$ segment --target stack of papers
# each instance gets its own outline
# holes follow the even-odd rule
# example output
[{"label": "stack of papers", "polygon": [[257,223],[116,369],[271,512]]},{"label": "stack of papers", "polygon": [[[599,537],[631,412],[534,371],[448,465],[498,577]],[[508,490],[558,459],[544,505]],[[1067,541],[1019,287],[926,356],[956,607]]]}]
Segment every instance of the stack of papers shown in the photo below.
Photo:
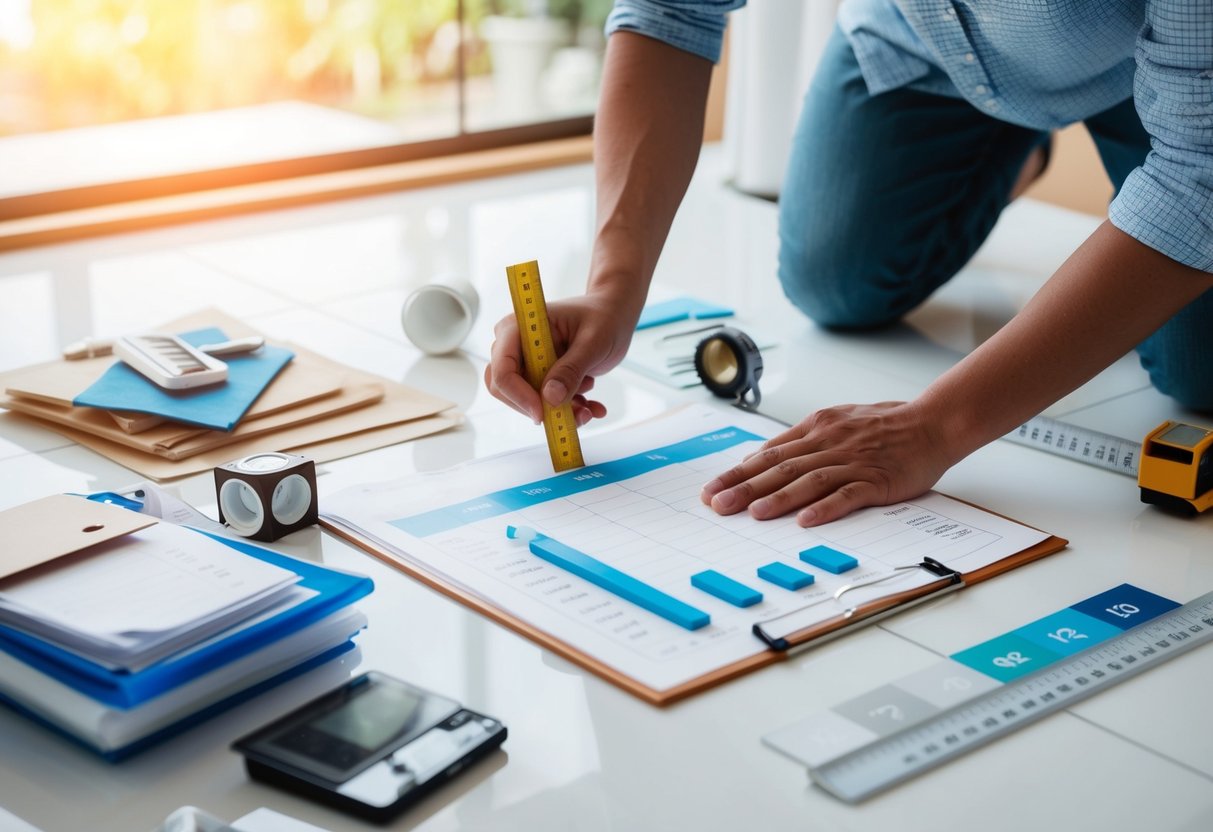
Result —
[{"label": "stack of papers", "polygon": [[144,530],[92,547],[83,555],[14,576],[0,587],[0,621],[59,645],[83,657],[111,667],[135,671],[229,627],[280,602],[300,579],[296,573],[242,554],[221,543],[181,527],[159,523]]},{"label": "stack of papers", "polygon": [[366,625],[365,615],[349,606],[373,589],[369,578],[332,570],[253,546],[161,521],[154,525],[43,563],[0,580],[0,700],[112,759],[124,757],[272,686],[354,650],[353,636]]},{"label": "stack of papers", "polygon": [[[268,343],[258,354],[229,358],[229,382],[219,387],[187,391],[164,391],[109,356],[70,361],[62,360],[0,374],[0,407],[34,418],[46,426],[153,480],[164,480],[204,471],[251,453],[272,450],[302,454],[321,462],[426,435],[459,424],[451,402],[336,362],[289,343]],[[178,334],[194,344],[260,334],[219,310],[208,310],[157,326],[154,330]]]}]

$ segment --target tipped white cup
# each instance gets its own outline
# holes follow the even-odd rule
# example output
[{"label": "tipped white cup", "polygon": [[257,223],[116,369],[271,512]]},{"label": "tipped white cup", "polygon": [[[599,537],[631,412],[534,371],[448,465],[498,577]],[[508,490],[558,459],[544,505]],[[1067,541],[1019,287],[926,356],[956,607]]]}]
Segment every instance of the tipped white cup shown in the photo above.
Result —
[{"label": "tipped white cup", "polygon": [[403,330],[410,341],[427,354],[440,355],[452,352],[460,346],[469,333],[478,314],[479,296],[473,285],[464,278],[456,276],[444,276],[414,290],[407,298],[403,306],[401,315]]}]

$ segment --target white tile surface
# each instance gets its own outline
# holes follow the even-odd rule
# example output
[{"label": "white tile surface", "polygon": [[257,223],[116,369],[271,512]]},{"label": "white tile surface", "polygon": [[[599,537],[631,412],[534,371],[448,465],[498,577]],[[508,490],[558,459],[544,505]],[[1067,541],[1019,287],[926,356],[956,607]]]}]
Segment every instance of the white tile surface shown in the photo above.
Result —
[{"label": "white tile surface", "polygon": [[[1213,588],[1213,515],[1185,522],[1141,505],[1132,479],[998,441],[947,472],[939,489],[1069,538],[1069,550],[665,709],[650,707],[313,528],[282,541],[284,551],[372,575],[378,590],[362,604],[372,623],[361,637],[362,663],[448,694],[505,720],[511,733],[504,751],[405,815],[399,826],[429,830],[904,829],[1156,828],[1202,830],[1213,827],[1213,758],[1209,757],[1207,692],[1213,658],[1205,648],[855,809],[809,787],[805,772],[760,744],[760,735],[907,674],[956,651],[1125,581],[1182,601]],[[573,167],[0,255],[0,368],[48,358],[66,341],[96,329],[125,328],[214,302],[274,335],[454,400],[469,418],[458,430],[321,466],[321,495],[358,482],[392,478],[542,441],[541,432],[488,395],[481,382],[493,322],[509,310],[502,269],[513,261],[539,258],[549,299],[579,291],[588,265],[593,199],[589,167]],[[701,293],[769,324],[780,345],[767,352],[763,387],[769,413],[790,422],[829,404],[910,397],[1007,321],[1096,222],[1070,212],[1025,202],[1013,206],[967,270],[898,328],[865,336],[828,334],[807,322],[785,301],[775,279],[775,207],[723,187],[715,150],[707,152],[658,266],[654,297]],[[107,765],[10,712],[0,709],[0,804],[48,830],[77,828],[83,815],[97,832],[150,829],[178,806],[189,803],[231,819],[264,804],[332,830],[368,828],[350,818],[248,781],[228,743],[314,694],[332,679],[314,674],[119,766]],[[0,508],[50,493],[125,488],[137,476],[44,430],[0,415]],[[421,355],[399,331],[399,307],[410,288],[445,270],[468,274],[482,294],[482,314],[463,352],[438,359]],[[1135,438],[1177,411],[1150,388],[1131,355],[1050,410],[1085,427]],[[671,405],[707,398],[702,388],[677,392],[619,370],[598,383],[611,416],[581,436],[591,455],[594,432],[653,416]],[[214,488],[207,474],[177,484],[181,496],[213,514]]]}]

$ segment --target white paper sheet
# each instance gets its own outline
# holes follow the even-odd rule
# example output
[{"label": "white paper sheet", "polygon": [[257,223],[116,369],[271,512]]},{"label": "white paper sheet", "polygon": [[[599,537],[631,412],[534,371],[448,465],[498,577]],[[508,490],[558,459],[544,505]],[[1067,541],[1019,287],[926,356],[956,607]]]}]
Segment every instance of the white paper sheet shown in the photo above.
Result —
[{"label": "white paper sheet", "polygon": [[[552,476],[546,448],[534,448],[473,462],[443,472],[350,489],[321,501],[323,516],[378,541],[386,551],[443,578],[660,692],[767,649],[751,632],[752,626],[825,598],[845,584],[893,575],[894,569],[928,555],[967,570],[1002,559],[1047,538],[1045,534],[935,493],[895,506],[862,510],[843,520],[812,529],[801,529],[792,517],[757,522],[745,514],[719,517],[698,498],[703,484],[759,447],[760,440],[784,429],[776,422],[739,411],[701,407],[681,409],[650,423],[583,441],[588,463],[584,469]],[[687,630],[531,554],[524,544],[505,538],[507,524],[530,526],[711,615],[709,626]],[[913,568],[892,579],[813,606],[796,620],[825,620],[862,601],[936,580],[932,574]],[[763,593],[761,603],[738,609],[690,585],[690,575],[710,568]],[[840,576],[800,563],[798,553],[820,543],[857,558],[860,566]],[[756,568],[774,560],[813,573],[817,582],[793,593],[757,578]]]},{"label": "white paper sheet", "polygon": [[45,568],[5,581],[0,592],[0,620],[49,639],[92,658],[133,668],[143,665],[185,638],[191,643],[277,602],[300,578],[295,573],[248,556],[192,530],[165,522],[97,546]]}]

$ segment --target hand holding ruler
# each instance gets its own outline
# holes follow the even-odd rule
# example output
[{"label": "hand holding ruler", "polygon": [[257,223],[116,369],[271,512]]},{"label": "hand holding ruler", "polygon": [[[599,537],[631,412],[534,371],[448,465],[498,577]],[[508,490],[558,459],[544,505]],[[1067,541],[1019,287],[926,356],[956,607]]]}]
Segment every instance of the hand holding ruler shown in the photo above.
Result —
[{"label": "hand holding ruler", "polygon": [[[555,362],[556,356],[537,261],[530,261],[506,267],[506,271],[515,315],[519,330],[523,357],[523,372],[529,384],[538,392],[548,371]],[[543,400],[543,422],[554,471],[559,472],[584,466],[573,409],[569,401],[555,407]]]}]

